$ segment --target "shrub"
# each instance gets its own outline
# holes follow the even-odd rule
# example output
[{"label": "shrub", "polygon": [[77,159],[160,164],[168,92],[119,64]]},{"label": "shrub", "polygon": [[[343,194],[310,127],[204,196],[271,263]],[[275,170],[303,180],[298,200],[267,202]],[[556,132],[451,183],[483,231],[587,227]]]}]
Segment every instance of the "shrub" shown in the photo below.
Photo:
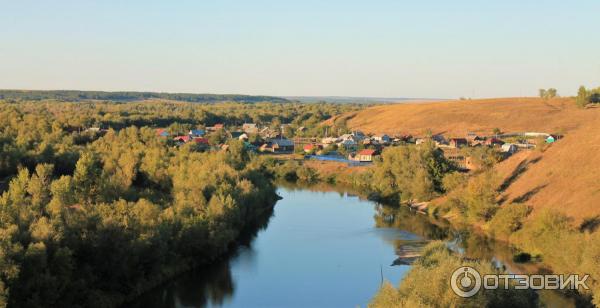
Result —
[{"label": "shrub", "polygon": [[524,220],[530,212],[531,209],[527,206],[523,204],[509,204],[499,207],[492,219],[487,223],[488,233],[498,238],[508,238],[512,233],[521,229]]}]

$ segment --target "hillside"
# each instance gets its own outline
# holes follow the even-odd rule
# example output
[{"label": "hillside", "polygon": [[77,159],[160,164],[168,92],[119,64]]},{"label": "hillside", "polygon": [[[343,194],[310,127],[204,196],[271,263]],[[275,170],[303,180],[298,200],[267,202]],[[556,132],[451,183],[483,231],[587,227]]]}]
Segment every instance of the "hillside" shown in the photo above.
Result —
[{"label": "hillside", "polygon": [[497,167],[498,173],[504,177],[504,187],[501,197],[504,203],[516,201],[531,205],[534,209],[534,214],[543,208],[551,208],[562,212],[574,218],[578,223],[585,219],[600,215],[600,112],[596,110],[588,110],[593,117],[589,122],[583,124],[578,128],[566,134],[564,138],[551,145],[542,154],[540,151],[522,152],[501,163]]},{"label": "hillside", "polygon": [[534,151],[520,152],[496,166],[497,173],[504,179],[501,196],[502,203],[522,202],[534,207],[534,216],[541,208],[551,208],[562,212],[574,218],[577,223],[585,219],[600,215],[600,109],[578,109],[571,98],[557,98],[549,100],[534,98],[502,98],[496,99],[377,106],[353,113],[343,115],[349,127],[371,133],[383,133],[394,134],[398,133],[423,134],[427,129],[450,136],[463,136],[469,131],[489,133],[496,127],[506,132],[525,131],[557,132],[564,133],[564,138],[551,145],[544,151]]},{"label": "hillside", "polygon": [[413,104],[382,105],[369,108],[353,113],[345,114],[339,117],[346,119],[349,128],[362,130],[367,133],[408,134],[419,135],[424,134],[429,128],[434,133],[456,136],[463,136],[468,132],[489,133],[496,127],[506,132],[525,131],[560,132],[564,133],[580,126],[589,116],[589,112],[577,108],[571,98],[558,98],[547,100],[536,98],[499,98],[495,99],[467,100]]}]

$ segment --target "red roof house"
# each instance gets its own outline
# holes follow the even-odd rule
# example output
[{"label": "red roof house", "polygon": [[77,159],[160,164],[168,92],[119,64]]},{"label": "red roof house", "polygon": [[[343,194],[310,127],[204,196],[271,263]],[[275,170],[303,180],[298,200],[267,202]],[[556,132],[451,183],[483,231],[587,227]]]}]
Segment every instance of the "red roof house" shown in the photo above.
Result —
[{"label": "red roof house", "polygon": [[193,141],[196,143],[200,144],[204,144],[208,145],[209,144],[209,140],[206,138],[199,137],[195,137],[194,139],[193,137]]},{"label": "red roof house", "polygon": [[185,136],[178,136],[172,139],[175,141],[185,142],[189,142],[191,139],[192,138],[188,135],[183,135]]},{"label": "red roof house", "polygon": [[308,145],[304,145],[303,150],[304,148],[304,152],[309,153],[313,151],[316,151],[322,149],[322,147],[321,145],[313,144],[306,144]]}]

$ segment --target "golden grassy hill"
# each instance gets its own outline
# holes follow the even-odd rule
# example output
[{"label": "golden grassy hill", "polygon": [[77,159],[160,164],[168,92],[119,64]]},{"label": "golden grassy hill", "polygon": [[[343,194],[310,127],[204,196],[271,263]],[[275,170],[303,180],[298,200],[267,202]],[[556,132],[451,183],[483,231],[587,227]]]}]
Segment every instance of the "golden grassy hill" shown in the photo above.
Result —
[{"label": "golden grassy hill", "polygon": [[551,145],[542,153],[538,151],[522,152],[501,163],[496,167],[499,174],[504,177],[504,188],[501,196],[504,203],[513,202],[520,202],[530,205],[534,208],[534,214],[543,208],[555,209],[575,218],[576,222],[580,222],[584,219],[600,215],[600,110],[586,110],[591,116],[587,123],[582,123],[580,127],[571,131],[562,139]]},{"label": "golden grassy hill", "polygon": [[429,128],[435,134],[439,133],[452,136],[463,136],[468,132],[489,133],[496,127],[506,132],[525,131],[558,132],[565,133],[578,127],[588,117],[587,110],[577,109],[572,98],[558,98],[547,100],[536,98],[500,98],[496,99],[487,99],[408,104],[381,105],[339,116],[346,119],[348,127],[370,133],[404,134],[423,135]]},{"label": "golden grassy hill", "polygon": [[434,133],[440,133],[450,136],[463,136],[468,132],[490,133],[496,127],[506,132],[536,131],[541,132],[559,132],[564,134],[564,138],[551,145],[542,153],[538,150],[520,152],[496,166],[496,170],[504,179],[501,196],[502,203],[521,202],[534,207],[534,214],[543,208],[553,208],[575,218],[577,223],[584,219],[600,215],[600,108],[590,109],[578,109],[572,98],[558,98],[547,100],[536,98],[501,98],[466,101],[459,101],[413,104],[383,105],[344,115],[350,128],[359,129],[368,133],[409,134],[420,135],[430,129]]}]

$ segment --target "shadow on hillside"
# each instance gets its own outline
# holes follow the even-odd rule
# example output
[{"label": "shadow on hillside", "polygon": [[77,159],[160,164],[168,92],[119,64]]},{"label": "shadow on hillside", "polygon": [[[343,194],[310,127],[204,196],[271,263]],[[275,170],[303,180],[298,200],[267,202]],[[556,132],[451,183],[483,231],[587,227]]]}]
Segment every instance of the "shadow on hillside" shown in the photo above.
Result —
[{"label": "shadow on hillside", "polygon": [[600,216],[595,216],[595,217],[584,219],[584,220],[580,226],[580,231],[583,232],[585,231],[592,232],[596,231],[600,225]]},{"label": "shadow on hillside", "polygon": [[536,158],[531,160],[527,160],[527,159],[520,162],[510,175],[504,181],[499,187],[499,191],[502,192],[504,191],[513,183],[528,169],[529,165],[534,164],[540,161],[542,157],[538,157]]},{"label": "shadow on hillside", "polygon": [[512,200],[513,203],[520,203],[525,202],[527,201],[541,190],[547,186],[547,184],[543,184],[545,185],[540,185],[536,187],[530,191]]}]

